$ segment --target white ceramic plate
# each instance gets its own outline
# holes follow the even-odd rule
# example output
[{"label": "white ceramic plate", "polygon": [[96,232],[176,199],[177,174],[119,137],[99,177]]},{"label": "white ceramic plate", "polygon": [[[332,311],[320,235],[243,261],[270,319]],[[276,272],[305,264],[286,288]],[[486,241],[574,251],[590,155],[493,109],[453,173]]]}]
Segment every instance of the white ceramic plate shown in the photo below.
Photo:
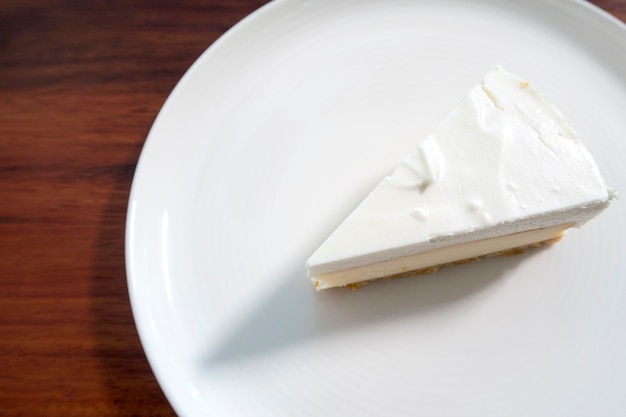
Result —
[{"label": "white ceramic plate", "polygon": [[626,26],[586,3],[575,1],[286,0],[273,2],[241,22],[206,51],[176,87],[153,126],[139,162],[130,198],[127,229],[127,265],[131,300],[141,340],[157,378],[178,414],[192,416],[625,416],[626,409],[626,202],[618,200],[602,215],[549,249],[447,269],[421,278],[375,283],[355,292],[342,289],[316,293],[305,276],[304,260],[379,180],[443,118],[495,63],[528,79],[559,106],[585,140],[612,186],[626,192]]}]

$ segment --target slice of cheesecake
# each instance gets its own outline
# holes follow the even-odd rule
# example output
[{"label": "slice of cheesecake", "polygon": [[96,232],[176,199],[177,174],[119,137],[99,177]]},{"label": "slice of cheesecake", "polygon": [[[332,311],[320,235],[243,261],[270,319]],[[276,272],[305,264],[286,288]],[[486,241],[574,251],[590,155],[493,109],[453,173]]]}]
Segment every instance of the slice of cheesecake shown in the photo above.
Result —
[{"label": "slice of cheesecake", "polygon": [[429,136],[387,176],[376,187],[305,263],[309,276],[318,290],[347,285],[353,286],[379,278],[434,271],[440,266],[462,262],[488,255],[515,252],[527,247],[558,240],[566,229],[583,224],[606,208],[613,197],[591,155],[557,109],[521,79],[498,66],[491,70],[434,132]]}]

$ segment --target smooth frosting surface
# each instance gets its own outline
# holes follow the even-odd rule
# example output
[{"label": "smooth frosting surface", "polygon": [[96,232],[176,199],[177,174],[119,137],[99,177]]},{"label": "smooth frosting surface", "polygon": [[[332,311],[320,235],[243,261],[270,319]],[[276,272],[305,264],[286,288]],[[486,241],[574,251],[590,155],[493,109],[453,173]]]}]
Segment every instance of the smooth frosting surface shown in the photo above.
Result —
[{"label": "smooth frosting surface", "polygon": [[310,275],[359,266],[449,245],[565,223],[581,224],[596,215],[607,206],[612,196],[591,156],[574,131],[555,107],[531,88],[528,83],[498,66],[491,70],[480,84],[476,85],[448,118],[378,185],[306,262]]}]

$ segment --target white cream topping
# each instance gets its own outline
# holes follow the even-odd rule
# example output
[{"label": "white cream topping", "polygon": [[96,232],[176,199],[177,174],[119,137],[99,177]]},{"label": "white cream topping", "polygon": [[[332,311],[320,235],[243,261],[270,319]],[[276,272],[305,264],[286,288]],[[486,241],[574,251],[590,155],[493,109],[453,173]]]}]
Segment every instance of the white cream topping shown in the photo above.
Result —
[{"label": "white cream topping", "polygon": [[582,224],[605,208],[613,195],[607,186],[590,154],[556,108],[532,89],[526,82],[496,66],[466,97],[441,125],[377,186],[307,261],[310,276],[387,260],[441,247],[566,223]]}]

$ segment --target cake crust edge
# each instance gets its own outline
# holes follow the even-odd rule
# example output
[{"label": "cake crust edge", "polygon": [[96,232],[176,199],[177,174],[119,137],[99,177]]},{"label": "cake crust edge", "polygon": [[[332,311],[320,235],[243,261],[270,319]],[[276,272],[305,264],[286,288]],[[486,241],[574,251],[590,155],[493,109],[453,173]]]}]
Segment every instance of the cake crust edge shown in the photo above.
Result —
[{"label": "cake crust edge", "polygon": [[[506,257],[517,256],[522,254],[529,250],[537,249],[554,244],[562,239],[562,235],[553,238],[508,249],[498,251],[478,256],[463,259],[413,270],[409,270],[383,277],[371,279],[345,285],[343,287],[353,291],[371,283],[377,281],[393,280],[401,278],[410,278],[434,273],[443,268],[460,265],[479,262],[488,258],[501,256]],[[314,280],[313,283],[317,289],[320,283]]]}]

